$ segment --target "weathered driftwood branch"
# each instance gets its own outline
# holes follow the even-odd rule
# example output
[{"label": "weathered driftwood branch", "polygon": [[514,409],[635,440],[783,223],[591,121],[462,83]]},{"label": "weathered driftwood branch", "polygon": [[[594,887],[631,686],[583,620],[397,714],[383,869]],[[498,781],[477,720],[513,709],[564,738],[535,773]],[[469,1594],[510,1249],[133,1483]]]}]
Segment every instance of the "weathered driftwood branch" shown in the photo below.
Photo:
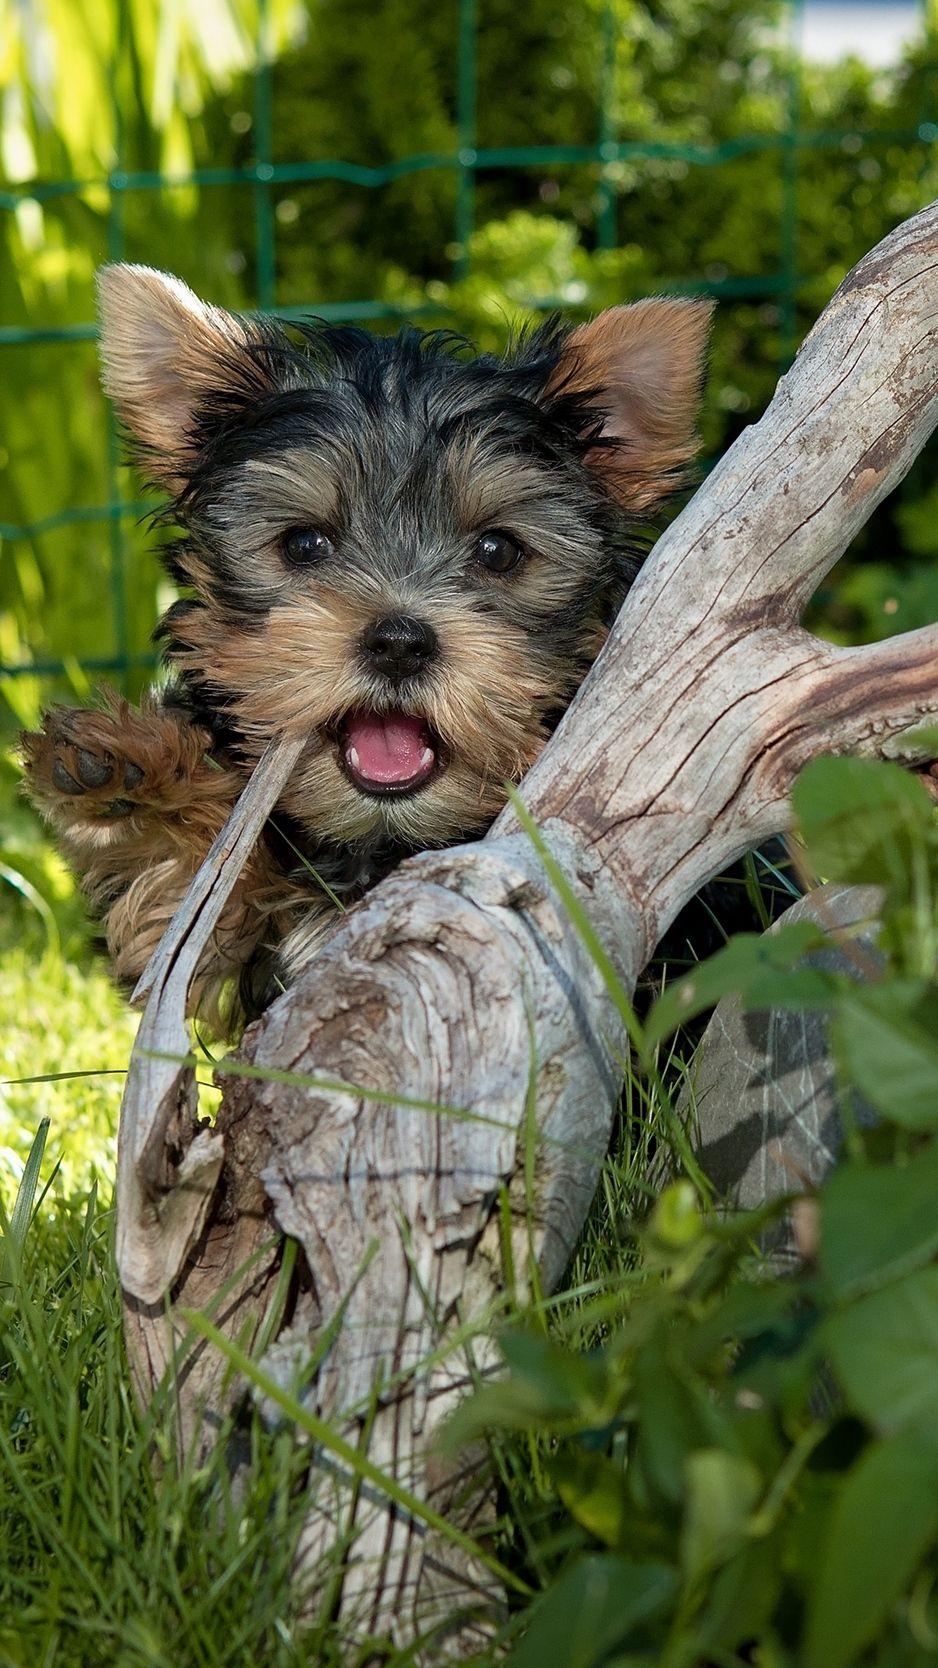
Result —
[{"label": "weathered driftwood branch", "polygon": [[[148,1303],[151,1315],[163,1313],[163,1295],[171,1289],[205,1227],[226,1155],[222,1134],[197,1126],[197,1080],[189,1062],[190,1040],[185,1018],[188,994],[199,959],[265,821],[288,780],[303,743],[272,744],[210,850],[134,992],[135,1001],[146,999],[122,1102],[118,1149],[116,1257],[124,1288],[128,1333],[140,1357],[139,1377],[148,1385],[158,1383],[174,1358],[177,1340],[172,1325],[135,1325]],[[230,1256],[225,1266],[237,1270],[246,1259],[250,1264],[227,1295],[226,1315],[230,1318],[250,1291],[257,1301],[275,1277],[279,1259],[273,1239],[266,1256],[257,1254],[253,1234],[265,1214],[257,1167],[243,1167],[237,1209],[229,1212],[223,1239]],[[185,1445],[226,1364],[203,1346],[179,1368],[199,1372],[199,1409],[180,1400],[180,1440]],[[216,1296],[215,1261],[208,1259],[203,1301]],[[234,1155],[229,1145],[225,1186],[231,1191]],[[198,1277],[188,1293],[190,1303],[200,1306]],[[217,1213],[208,1241],[218,1237]],[[235,1257],[243,1242],[244,1257]]]},{"label": "weathered driftwood branch", "polygon": [[[120,1141],[126,1155],[118,1170],[118,1219],[116,1256],[127,1286],[139,1300],[157,1302],[174,1282],[202,1228],[224,1159],[222,1137],[201,1129],[174,1164],[168,1157],[174,1145],[175,1123],[185,1108],[191,1117],[196,1105],[196,1084],[188,1064],[189,1034],[185,1021],[188,994],[202,952],[268,815],[273,810],[302,749],[302,742],[272,744],[208,854],[134,992],[134,1001],[146,1000],[122,1106]],[[161,1197],[161,1210],[152,1209],[153,1198]]]},{"label": "weathered driftwood branch", "polygon": [[[547,1287],[559,1280],[588,1207],[607,1143],[624,1041],[611,999],[513,813],[507,810],[483,843],[410,860],[355,911],[298,985],[247,1036],[243,1054],[257,1068],[304,1074],[473,1112],[472,1121],[349,1092],[240,1079],[227,1089],[219,1123],[226,1164],[204,1237],[171,1295],[177,1305],[200,1301],[267,1234],[256,1167],[278,1226],[301,1243],[310,1280],[274,1362],[282,1376],[308,1353],[311,1329],[345,1305],[344,1318],[306,1399],[341,1426],[370,1409],[370,1456],[425,1499],[451,1509],[458,1481],[444,1473],[432,1439],[470,1374],[464,1353],[419,1366],[456,1324],[488,1313],[503,1283],[496,1201],[504,1188],[511,1202],[516,1270],[534,1256]],[[740,852],[787,825],[789,785],[805,760],[822,751],[879,751],[938,711],[938,629],[931,628],[863,650],[839,650],[804,633],[797,619],[818,583],[883,496],[902,478],[938,417],[938,204],[901,226],[851,272],[809,337],[763,419],[743,435],[656,548],[578,698],[523,787],[523,797],[612,958],[620,980],[630,990],[663,929],[701,884]],[[493,1597],[490,1578],[368,1488],[353,1496],[336,1468],[314,1466],[303,1562],[312,1571],[340,1525],[357,1529],[341,1602],[351,1624],[410,1638],[431,1624],[450,1622],[450,1651],[462,1649]],[[144,1395],[172,1337],[173,1316],[131,1300],[127,1317]],[[187,1419],[219,1386],[210,1355],[191,1363],[180,1395]],[[121,1222],[123,1278],[134,1290],[136,1220]],[[536,1164],[525,1175],[526,1106],[536,1105]],[[263,1295],[250,1289],[224,1326],[244,1325]],[[477,1340],[472,1365],[487,1364]]]},{"label": "weathered driftwood branch", "polygon": [[[695,1052],[689,1101],[692,1097],[701,1166],[725,1200],[740,1209],[750,1209],[804,1187],[820,1188],[836,1161],[844,1141],[843,1100],[825,1013],[780,1009],[747,1012],[736,994],[720,1000]],[[883,893],[876,886],[848,886],[829,881],[792,904],[771,930],[803,921],[815,923],[836,940],[806,958],[809,965],[860,980],[875,977],[885,960],[875,945]],[[772,1224],[763,1239],[778,1266],[798,1266],[804,1257],[797,1233],[805,1200],[797,1197],[783,1219]],[[863,1127],[877,1122],[880,1114],[855,1090],[849,1100],[851,1122]]]}]

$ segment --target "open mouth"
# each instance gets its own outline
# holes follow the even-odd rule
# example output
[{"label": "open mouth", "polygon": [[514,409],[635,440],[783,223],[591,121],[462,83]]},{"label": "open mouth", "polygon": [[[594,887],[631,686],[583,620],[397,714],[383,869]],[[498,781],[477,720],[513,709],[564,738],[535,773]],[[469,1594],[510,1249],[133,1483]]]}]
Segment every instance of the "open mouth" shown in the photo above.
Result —
[{"label": "open mouth", "polygon": [[440,762],[440,743],[425,719],[417,715],[400,712],[379,713],[365,710],[352,713],[343,723],[338,737],[340,762],[352,784],[362,792],[379,796],[400,796],[415,792],[426,784],[435,773]]}]

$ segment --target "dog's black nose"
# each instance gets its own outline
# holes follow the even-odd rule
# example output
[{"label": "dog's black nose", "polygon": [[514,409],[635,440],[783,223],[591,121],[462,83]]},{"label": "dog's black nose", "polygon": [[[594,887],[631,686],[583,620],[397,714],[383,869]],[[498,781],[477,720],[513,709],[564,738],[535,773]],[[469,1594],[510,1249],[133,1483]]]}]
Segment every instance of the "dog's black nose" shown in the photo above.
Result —
[{"label": "dog's black nose", "polygon": [[373,621],[362,634],[361,645],[370,667],[392,680],[399,681],[417,674],[435,657],[438,651],[438,639],[432,627],[425,622],[411,617],[395,615]]}]

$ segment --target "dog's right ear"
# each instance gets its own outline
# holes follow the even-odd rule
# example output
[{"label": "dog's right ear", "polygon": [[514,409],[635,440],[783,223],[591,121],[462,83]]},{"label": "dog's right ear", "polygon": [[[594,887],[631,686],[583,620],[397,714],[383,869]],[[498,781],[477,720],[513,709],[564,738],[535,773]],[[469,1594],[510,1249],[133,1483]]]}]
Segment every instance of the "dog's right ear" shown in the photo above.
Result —
[{"label": "dog's right ear", "polygon": [[660,297],[611,308],[570,332],[547,390],[548,397],[579,395],[604,415],[595,444],[584,453],[584,461],[625,509],[644,516],[681,483],[681,473],[697,451],[696,422],[712,303],[703,300]]},{"label": "dog's right ear", "polygon": [[175,490],[182,485],[198,450],[197,413],[213,404],[229,409],[263,398],[272,388],[263,351],[264,336],[259,325],[202,302],[180,279],[143,265],[117,264],[101,268],[97,280],[101,325],[100,344],[104,386],[118,413],[143,450],[147,466],[155,480]]}]

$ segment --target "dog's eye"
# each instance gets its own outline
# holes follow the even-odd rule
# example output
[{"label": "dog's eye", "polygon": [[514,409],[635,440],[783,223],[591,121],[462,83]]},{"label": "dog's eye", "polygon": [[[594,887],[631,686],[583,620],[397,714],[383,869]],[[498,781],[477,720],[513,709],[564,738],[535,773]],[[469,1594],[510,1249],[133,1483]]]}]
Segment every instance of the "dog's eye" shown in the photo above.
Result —
[{"label": "dog's eye", "polygon": [[334,545],[328,535],[319,528],[302,526],[290,529],[281,536],[280,547],[285,560],[291,567],[306,567],[318,564],[334,554]]},{"label": "dog's eye", "polygon": [[509,535],[497,530],[491,530],[480,535],[476,540],[473,552],[475,560],[488,571],[499,574],[506,574],[517,568],[523,559],[525,553],[518,541]]}]

